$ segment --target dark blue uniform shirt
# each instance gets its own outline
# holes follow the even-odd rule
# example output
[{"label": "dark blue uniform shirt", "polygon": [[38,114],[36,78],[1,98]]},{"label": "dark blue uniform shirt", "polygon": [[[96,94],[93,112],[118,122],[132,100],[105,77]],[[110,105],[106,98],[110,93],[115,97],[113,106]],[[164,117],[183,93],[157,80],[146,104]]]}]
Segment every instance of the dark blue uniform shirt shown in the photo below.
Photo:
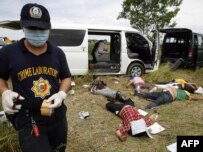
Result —
[{"label": "dark blue uniform shirt", "polygon": [[59,91],[60,81],[71,76],[65,55],[63,51],[60,48],[53,46],[47,41],[48,47],[46,52],[42,54],[37,56],[29,52],[24,45],[24,39],[21,40],[13,44],[5,46],[0,50],[0,78],[7,80],[11,78],[13,90],[18,93],[26,99],[22,101],[21,100],[22,108],[27,109],[31,111],[35,111],[35,110],[39,111],[41,104],[44,99],[48,99],[50,96]]}]

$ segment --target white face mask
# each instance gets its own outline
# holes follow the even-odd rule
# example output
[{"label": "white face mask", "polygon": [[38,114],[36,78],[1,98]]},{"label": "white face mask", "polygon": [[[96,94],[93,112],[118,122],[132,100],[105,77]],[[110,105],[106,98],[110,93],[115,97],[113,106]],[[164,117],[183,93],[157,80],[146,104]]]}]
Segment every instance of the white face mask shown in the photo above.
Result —
[{"label": "white face mask", "polygon": [[49,35],[49,30],[35,30],[24,28],[25,37],[30,44],[36,47],[39,47],[45,44],[48,39]]}]

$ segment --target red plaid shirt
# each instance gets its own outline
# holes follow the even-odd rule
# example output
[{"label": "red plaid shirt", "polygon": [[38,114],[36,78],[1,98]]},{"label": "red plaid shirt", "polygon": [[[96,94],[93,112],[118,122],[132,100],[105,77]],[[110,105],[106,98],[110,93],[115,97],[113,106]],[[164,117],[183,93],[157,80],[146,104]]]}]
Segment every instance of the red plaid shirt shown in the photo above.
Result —
[{"label": "red plaid shirt", "polygon": [[[131,128],[130,122],[134,120],[138,120],[142,118],[142,117],[136,108],[132,106],[125,106],[120,112],[119,114],[122,119],[123,126],[118,130],[122,133],[120,134],[124,135],[128,133],[128,132]],[[145,120],[147,127],[151,125],[152,125],[152,120],[150,118],[146,118]]]}]

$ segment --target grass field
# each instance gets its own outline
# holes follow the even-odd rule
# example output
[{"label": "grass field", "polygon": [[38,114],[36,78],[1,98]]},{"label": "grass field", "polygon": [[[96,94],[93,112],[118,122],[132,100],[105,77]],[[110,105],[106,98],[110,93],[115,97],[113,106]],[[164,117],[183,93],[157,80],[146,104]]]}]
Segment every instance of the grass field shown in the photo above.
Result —
[{"label": "grass field", "polygon": [[[193,101],[175,101],[170,104],[166,104],[161,106],[157,109],[160,115],[157,121],[161,125],[167,129],[159,134],[153,135],[153,140],[144,135],[143,136],[133,137],[129,136],[126,142],[120,142],[115,135],[115,131],[121,124],[121,120],[117,117],[105,109],[105,105],[108,101],[103,96],[91,94],[87,89],[83,88],[83,84],[89,84],[92,80],[90,75],[81,77],[75,77],[76,86],[75,87],[75,95],[68,95],[66,102],[68,109],[67,116],[69,124],[67,152],[167,152],[166,146],[176,141],[177,135],[203,135],[203,117],[202,113],[203,105],[203,100]],[[149,74],[145,74],[144,77],[147,82],[151,84],[171,80],[175,78],[183,78],[189,82],[193,82],[203,87],[203,68],[196,71],[188,70],[178,70],[171,73],[166,66],[162,66],[159,71]],[[125,86],[128,80],[128,76],[119,76],[119,80],[116,84],[113,76],[102,76],[101,78],[106,81],[108,86],[115,90],[119,90],[135,102],[136,106],[146,105],[151,101],[144,100],[132,95],[133,93],[133,88],[126,88]],[[0,124],[0,151],[19,152],[17,137],[14,130],[6,124]],[[81,111],[87,111],[90,113],[90,117],[84,120],[80,118],[78,114]],[[147,110],[149,116],[154,110]]]}]

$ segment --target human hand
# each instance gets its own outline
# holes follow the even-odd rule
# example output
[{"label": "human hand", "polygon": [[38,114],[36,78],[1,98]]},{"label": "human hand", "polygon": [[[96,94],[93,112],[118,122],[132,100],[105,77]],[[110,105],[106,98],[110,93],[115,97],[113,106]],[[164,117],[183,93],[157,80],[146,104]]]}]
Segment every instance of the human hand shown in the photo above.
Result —
[{"label": "human hand", "polygon": [[15,101],[16,102],[18,100],[24,100],[24,97],[21,96],[16,92],[9,90],[5,90],[2,94],[2,105],[5,112],[6,113],[10,114],[14,114],[14,113],[19,111],[20,110],[22,105],[16,105]]},{"label": "human hand", "polygon": [[124,141],[126,141],[127,137],[127,135],[122,135],[120,131],[118,130],[117,129],[116,134],[119,139],[119,140],[123,142]]},{"label": "human hand", "polygon": [[140,106],[141,111],[142,110],[145,110],[145,106]]},{"label": "human hand", "polygon": [[67,94],[63,91],[59,91],[59,92],[54,94],[50,97],[49,97],[47,101],[46,99],[46,102],[50,102],[55,101],[53,103],[48,106],[48,108],[57,108],[61,106],[63,101],[67,96]]},{"label": "human hand", "polygon": [[153,114],[150,116],[149,117],[152,121],[156,121],[158,119],[159,115],[159,113],[155,110],[154,109],[154,114]]}]

